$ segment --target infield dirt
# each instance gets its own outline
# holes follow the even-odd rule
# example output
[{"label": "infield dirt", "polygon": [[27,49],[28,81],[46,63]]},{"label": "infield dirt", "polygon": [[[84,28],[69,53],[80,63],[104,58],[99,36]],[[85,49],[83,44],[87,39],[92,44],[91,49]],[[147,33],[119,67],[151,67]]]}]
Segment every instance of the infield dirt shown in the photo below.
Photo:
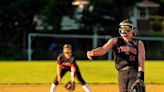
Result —
[{"label": "infield dirt", "polygon": [[[0,92],[49,92],[50,86],[51,85],[0,85]],[[118,92],[118,88],[117,84],[89,84],[90,88],[91,88],[92,92]],[[164,85],[151,84],[147,84],[146,87],[147,92],[164,92]],[[64,85],[59,85],[56,90],[56,92],[68,92],[64,87]],[[76,88],[74,92],[84,92],[80,84],[78,84],[77,83]]]}]

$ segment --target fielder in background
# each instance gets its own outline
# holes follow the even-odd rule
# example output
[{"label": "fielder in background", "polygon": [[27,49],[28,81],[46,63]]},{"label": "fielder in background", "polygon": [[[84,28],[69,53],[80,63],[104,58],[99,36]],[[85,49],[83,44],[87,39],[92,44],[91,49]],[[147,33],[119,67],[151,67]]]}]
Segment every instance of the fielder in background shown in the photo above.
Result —
[{"label": "fielder in background", "polygon": [[79,69],[77,63],[76,65],[76,60],[74,56],[72,54],[72,46],[69,44],[65,44],[63,47],[63,53],[58,56],[57,59],[57,76],[53,83],[52,84],[50,90],[50,92],[55,92],[55,90],[58,84],[62,82],[61,81],[62,77],[66,74],[66,72],[70,71],[71,75],[71,83],[68,84],[64,87],[70,91],[73,91],[75,87],[75,76],[78,79],[82,86],[85,91],[86,92],[91,92],[88,86],[82,77]]},{"label": "fielder in background", "polygon": [[[100,56],[104,55],[110,51],[113,50],[113,51],[115,55],[115,66],[118,71],[118,76],[119,92],[133,92],[133,88],[132,90],[134,84],[139,84],[143,83],[144,79],[144,68],[145,54],[145,50],[144,45],[142,41],[135,38],[135,28],[131,20],[126,19],[120,23],[119,33],[121,36],[122,37],[114,38],[110,39],[106,44],[101,47],[91,50],[92,51],[87,51],[87,57],[92,60],[92,57],[95,56]],[[137,92],[146,92],[144,91],[134,91]],[[145,89],[140,89],[143,90]],[[135,90],[137,90],[136,88]]]}]

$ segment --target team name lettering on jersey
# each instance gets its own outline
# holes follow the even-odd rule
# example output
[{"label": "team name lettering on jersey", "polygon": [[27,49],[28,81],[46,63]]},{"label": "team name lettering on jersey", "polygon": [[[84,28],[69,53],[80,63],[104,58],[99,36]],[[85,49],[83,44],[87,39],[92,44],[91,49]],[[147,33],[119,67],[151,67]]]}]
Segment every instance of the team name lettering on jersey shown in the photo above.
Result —
[{"label": "team name lettering on jersey", "polygon": [[126,46],[119,46],[121,47],[117,48],[118,49],[118,53],[125,52],[130,52],[136,55],[137,53],[137,49],[132,47]]}]

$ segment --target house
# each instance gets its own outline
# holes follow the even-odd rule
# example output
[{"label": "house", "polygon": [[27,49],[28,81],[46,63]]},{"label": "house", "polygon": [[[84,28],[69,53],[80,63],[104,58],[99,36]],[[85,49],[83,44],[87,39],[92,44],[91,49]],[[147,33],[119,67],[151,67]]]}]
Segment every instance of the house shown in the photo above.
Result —
[{"label": "house", "polygon": [[160,5],[154,2],[147,0],[143,0],[143,1],[136,4],[133,9],[132,12],[130,12],[131,19],[134,23],[137,28],[138,35],[151,35],[160,33],[158,34],[163,35],[164,35],[164,17],[156,15],[156,11],[157,13],[159,6],[160,8]]}]

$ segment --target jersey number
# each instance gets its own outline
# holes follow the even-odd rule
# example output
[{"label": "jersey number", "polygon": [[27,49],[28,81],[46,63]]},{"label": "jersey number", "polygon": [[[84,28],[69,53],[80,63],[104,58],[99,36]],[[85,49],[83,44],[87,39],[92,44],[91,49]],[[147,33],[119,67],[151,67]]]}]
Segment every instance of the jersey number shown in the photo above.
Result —
[{"label": "jersey number", "polygon": [[132,55],[130,55],[130,59],[129,57],[130,61],[135,61],[136,60],[136,56]]}]

